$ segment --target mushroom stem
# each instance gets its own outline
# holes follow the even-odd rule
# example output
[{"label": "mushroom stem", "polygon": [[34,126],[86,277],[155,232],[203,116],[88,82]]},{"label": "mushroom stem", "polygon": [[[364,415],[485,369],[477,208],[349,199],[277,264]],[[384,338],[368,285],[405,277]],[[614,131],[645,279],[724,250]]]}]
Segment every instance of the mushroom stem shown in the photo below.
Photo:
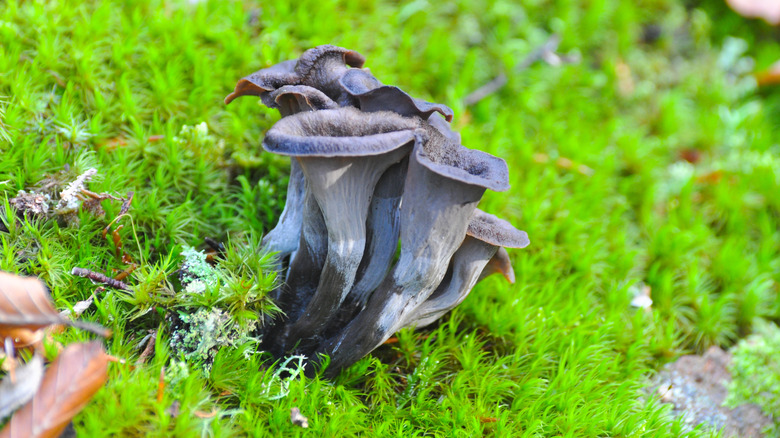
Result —
[{"label": "mushroom stem", "polygon": [[[286,326],[278,342],[287,349],[293,341],[317,336],[334,315],[352,287],[365,247],[366,231],[365,227],[369,204],[377,182],[387,169],[408,155],[415,138],[415,130],[419,125],[419,120],[405,118],[389,112],[368,114],[350,107],[302,113],[281,119],[267,134],[263,143],[265,149],[272,152],[295,157],[301,165],[307,183],[306,190],[315,199],[327,228],[328,251],[316,291],[299,318],[297,312],[287,313],[293,323]],[[291,270],[289,277],[292,289],[292,283],[297,273]]]},{"label": "mushroom stem", "polygon": [[358,269],[355,283],[349,295],[351,301],[362,307],[372,292],[377,288],[389,271],[398,246],[400,227],[400,204],[404,186],[403,183],[408,165],[408,160],[404,159],[387,170],[377,184],[369,209],[367,221],[367,243],[363,258]]},{"label": "mushroom stem", "polygon": [[410,326],[423,327],[435,321],[462,302],[481,278],[481,273],[499,248],[495,246],[470,236],[467,236],[460,247],[453,256],[448,270],[443,281],[430,297],[413,311],[404,321],[402,327]]},{"label": "mushroom stem", "polygon": [[293,253],[298,247],[300,238],[303,215],[304,187],[305,185],[303,172],[296,160],[291,160],[290,174],[285,205],[276,226],[265,235],[262,241],[263,246],[271,251],[277,252],[280,265],[281,260]]},{"label": "mushroom stem", "polygon": [[431,296],[411,313],[403,322],[403,326],[416,326],[421,327],[431,323],[462,302],[477,282],[494,273],[501,272],[513,284],[514,274],[504,246],[515,248],[523,248],[530,243],[526,232],[518,230],[509,223],[491,214],[476,210],[469,224],[465,240],[452,259],[445,279]]},{"label": "mushroom stem", "polygon": [[337,312],[352,287],[364,252],[366,241],[366,221],[373,191],[378,181],[387,168],[398,162],[408,154],[410,147],[403,146],[382,155],[359,157],[297,157],[322,212],[328,232],[328,252],[316,292],[297,321],[285,329],[282,342],[287,347],[290,341],[316,336]]},{"label": "mushroom stem", "polygon": [[303,309],[314,294],[320,279],[320,274],[324,266],[328,251],[327,228],[321,211],[312,192],[308,182],[306,182],[305,193],[303,204],[302,223],[298,247],[288,269],[287,287],[282,292],[278,306],[286,316],[288,321],[297,319]]},{"label": "mushroom stem", "polygon": [[[459,167],[449,175],[446,164],[429,162],[436,157],[427,155],[423,147],[423,140],[418,135],[407,173],[401,211],[401,255],[397,264],[369,299],[365,309],[338,334],[323,343],[320,352],[330,355],[331,361],[327,374],[332,375],[370,352],[401,327],[408,315],[432,294],[445,275],[450,259],[464,239],[469,222],[487,186],[505,188],[506,163],[491,162],[480,162],[481,155],[461,153],[458,161],[451,164]],[[487,175],[458,175],[478,168]],[[498,166],[497,175],[491,175],[491,164]],[[493,184],[490,176],[498,176],[499,184]]]}]

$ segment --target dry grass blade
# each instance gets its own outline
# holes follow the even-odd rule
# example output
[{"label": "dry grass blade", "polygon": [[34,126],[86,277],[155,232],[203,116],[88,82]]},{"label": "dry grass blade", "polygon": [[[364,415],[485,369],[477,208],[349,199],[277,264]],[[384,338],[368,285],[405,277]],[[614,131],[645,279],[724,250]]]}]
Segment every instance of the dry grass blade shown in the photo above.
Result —
[{"label": "dry grass blade", "polygon": [[0,438],[31,438],[58,437],[71,420],[87,403],[106,381],[108,358],[100,341],[81,344],[72,344],[65,348],[56,360],[48,369],[45,374],[39,390],[32,401],[16,412],[4,429],[0,433]]},{"label": "dry grass blade", "polygon": [[43,358],[39,355],[35,355],[29,362],[16,368],[14,379],[9,373],[0,383],[0,420],[10,415],[13,411],[27,402],[32,398],[40,386],[43,375]]},{"label": "dry grass blade", "polygon": [[0,272],[0,336],[6,330],[17,328],[36,330],[54,324],[65,324],[69,321],[60,315],[54,308],[44,285],[39,279],[31,277],[27,278]]}]

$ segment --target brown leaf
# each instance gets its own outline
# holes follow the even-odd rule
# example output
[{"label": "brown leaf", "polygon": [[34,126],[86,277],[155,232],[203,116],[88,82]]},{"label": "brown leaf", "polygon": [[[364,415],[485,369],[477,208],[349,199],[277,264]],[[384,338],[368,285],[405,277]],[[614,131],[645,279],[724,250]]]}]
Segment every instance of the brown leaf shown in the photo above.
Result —
[{"label": "brown leaf", "polygon": [[68,319],[61,316],[54,308],[44,285],[39,279],[30,277],[22,277],[0,271],[0,336],[6,336],[6,331],[17,328],[36,330],[52,324],[60,324],[67,323]]},{"label": "brown leaf", "polygon": [[763,86],[774,85],[780,84],[780,61],[778,61],[773,64],[767,69],[762,71],[755,74],[756,80],[759,86]]},{"label": "brown leaf", "polygon": [[776,0],[726,0],[727,4],[736,12],[744,17],[753,18],[761,18],[770,24],[775,25],[780,24],[780,3]]},{"label": "brown leaf", "polygon": [[58,437],[72,419],[87,403],[106,381],[108,358],[100,342],[94,341],[88,343],[72,344],[66,347],[46,372],[39,390],[33,399],[13,415],[10,421],[0,433],[0,438],[31,438]]},{"label": "brown leaf", "polygon": [[0,272],[0,337],[18,337],[21,330],[35,331],[51,325],[62,324],[84,329],[105,337],[110,336],[110,331],[96,324],[71,320],[59,314],[54,308],[44,285],[39,279],[31,277],[23,277],[3,272]]}]

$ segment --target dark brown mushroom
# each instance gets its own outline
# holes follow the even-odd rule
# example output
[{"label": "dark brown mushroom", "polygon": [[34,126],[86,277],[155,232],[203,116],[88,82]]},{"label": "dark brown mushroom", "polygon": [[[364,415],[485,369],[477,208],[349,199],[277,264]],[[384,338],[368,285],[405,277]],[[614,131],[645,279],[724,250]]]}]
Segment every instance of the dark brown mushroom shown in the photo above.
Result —
[{"label": "dark brown mushroom", "polygon": [[[325,262],[316,292],[298,320],[287,326],[279,342],[288,347],[288,341],[315,336],[330,320],[351,289],[365,248],[368,207],[377,182],[387,169],[408,155],[414,139],[414,129],[420,125],[415,120],[404,118],[392,113],[363,113],[353,108],[348,107],[338,109],[299,114],[282,119],[267,133],[263,145],[267,151],[295,157],[301,165],[307,182],[307,188],[316,200],[327,228],[328,248]],[[295,259],[291,265],[290,277],[294,278],[298,269]]]},{"label": "dark brown mushroom", "polygon": [[[423,327],[433,322],[462,302],[477,283],[486,276],[496,272],[488,268],[490,261],[494,259],[499,249],[510,248],[523,248],[530,244],[526,232],[515,229],[510,223],[477,209],[467,229],[467,236],[452,258],[445,278],[432,295],[406,317],[403,322],[398,324],[399,328],[409,326]],[[511,263],[508,269],[502,272],[512,272]]]}]

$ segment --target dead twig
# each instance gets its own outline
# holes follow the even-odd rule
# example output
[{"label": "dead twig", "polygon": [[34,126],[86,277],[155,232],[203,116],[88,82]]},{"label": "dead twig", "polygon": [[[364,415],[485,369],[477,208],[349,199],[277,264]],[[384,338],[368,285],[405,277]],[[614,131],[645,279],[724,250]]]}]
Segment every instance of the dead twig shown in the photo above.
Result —
[{"label": "dead twig", "polygon": [[157,331],[155,330],[150,330],[148,335],[142,340],[141,345],[146,344],[144,349],[139,356],[136,362],[137,364],[141,364],[145,363],[148,358],[153,354],[155,348]]},{"label": "dead twig", "polygon": [[130,206],[133,199],[134,193],[133,191],[130,191],[124,201],[120,209],[119,216],[121,216],[125,214],[129,211]]},{"label": "dead twig", "polygon": [[94,282],[106,285],[115,289],[129,291],[130,287],[125,283],[106,276],[106,275],[86,269],[77,267],[74,267],[71,272],[72,275],[90,279]]},{"label": "dead twig", "polygon": [[[514,67],[513,72],[517,73],[528,68],[540,59],[546,59],[552,56],[560,43],[560,36],[556,34],[552,34],[544,43],[529,54],[518,64]],[[472,106],[491,94],[496,92],[506,85],[508,78],[505,72],[501,72],[498,76],[471,93],[464,98],[464,102],[466,106]]]}]

